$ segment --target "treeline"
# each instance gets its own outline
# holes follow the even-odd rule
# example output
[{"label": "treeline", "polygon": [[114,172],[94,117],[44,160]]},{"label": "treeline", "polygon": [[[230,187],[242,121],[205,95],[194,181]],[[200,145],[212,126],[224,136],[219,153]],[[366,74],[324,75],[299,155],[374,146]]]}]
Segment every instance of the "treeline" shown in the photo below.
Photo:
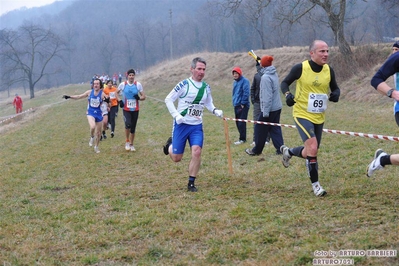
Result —
[{"label": "treeline", "polygon": [[[26,69],[16,67],[11,72],[9,67],[13,60],[5,43],[1,41],[1,77],[9,87],[24,86],[33,89],[49,88],[66,84],[86,82],[95,74],[106,74],[111,75],[116,72],[124,72],[129,68],[137,68],[145,71],[148,67],[175,58],[201,51],[218,52],[232,52],[288,46],[306,46],[314,39],[319,38],[325,40],[332,46],[336,45],[337,40],[330,27],[324,11],[320,8],[316,8],[310,13],[295,21],[290,21],[289,14],[281,14],[282,5],[293,6],[298,0],[261,1],[257,0],[243,0],[235,10],[225,4],[237,2],[224,0],[211,1],[205,0],[134,0],[130,1],[116,0],[112,1],[102,0],[92,1],[78,0],[68,5],[59,5],[63,8],[58,13],[53,11],[24,22],[24,27],[31,26],[40,27],[45,31],[58,36],[60,41],[57,53],[47,64],[42,74],[40,64],[46,63],[46,58],[35,58],[36,69],[32,69],[31,78],[20,78],[26,75]],[[398,10],[397,4],[388,9],[384,0],[352,1],[339,0],[330,2],[346,2],[345,24],[345,37],[351,45],[390,41],[397,33],[398,21],[392,9]],[[29,38],[24,38],[21,27],[14,29],[4,27],[1,31],[1,39],[5,35],[18,38],[19,42],[29,42]],[[303,0],[298,2],[311,4],[312,1]],[[23,49],[28,49],[26,45],[18,44]]]}]

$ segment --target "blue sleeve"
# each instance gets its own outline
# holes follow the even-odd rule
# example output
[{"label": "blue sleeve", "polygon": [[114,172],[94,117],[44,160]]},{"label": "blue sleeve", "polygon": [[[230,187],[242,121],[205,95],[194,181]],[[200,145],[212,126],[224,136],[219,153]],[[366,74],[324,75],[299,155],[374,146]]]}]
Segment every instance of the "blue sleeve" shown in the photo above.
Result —
[{"label": "blue sleeve", "polygon": [[385,82],[389,77],[398,72],[399,72],[399,52],[392,54],[375,74],[372,78],[371,80],[371,84],[376,90],[380,83]]},{"label": "blue sleeve", "polygon": [[249,107],[250,103],[249,99],[250,93],[250,84],[249,80],[245,78],[244,80],[243,87],[243,93],[242,104],[248,107]]}]

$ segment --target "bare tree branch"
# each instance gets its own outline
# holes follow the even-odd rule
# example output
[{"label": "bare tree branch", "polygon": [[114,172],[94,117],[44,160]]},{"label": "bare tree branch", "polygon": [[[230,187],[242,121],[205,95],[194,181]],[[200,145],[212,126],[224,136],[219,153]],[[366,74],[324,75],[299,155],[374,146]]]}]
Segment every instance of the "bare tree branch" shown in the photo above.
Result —
[{"label": "bare tree branch", "polygon": [[57,58],[65,48],[64,43],[59,36],[52,32],[51,29],[45,29],[32,23],[25,23],[16,31],[1,30],[0,39],[1,50],[0,55],[2,60],[1,62],[6,65],[3,72],[10,74],[14,72],[22,71],[23,74],[19,77],[9,78],[10,85],[24,81],[28,81],[30,93],[30,98],[34,98],[34,89],[36,84],[46,75],[50,75],[57,72],[49,72],[48,67],[49,63]]}]

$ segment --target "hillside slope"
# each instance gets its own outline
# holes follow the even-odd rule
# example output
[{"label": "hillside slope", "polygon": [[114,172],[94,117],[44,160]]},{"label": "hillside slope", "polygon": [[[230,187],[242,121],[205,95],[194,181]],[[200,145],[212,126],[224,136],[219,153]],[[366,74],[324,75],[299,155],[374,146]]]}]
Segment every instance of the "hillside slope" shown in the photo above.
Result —
[{"label": "hillside slope", "polygon": [[[136,79],[143,84],[146,94],[162,101],[167,94],[179,81],[190,76],[190,67],[191,61],[194,57],[199,56],[203,57],[207,62],[207,69],[205,79],[211,86],[213,90],[224,90],[229,97],[232,86],[232,81],[231,69],[235,66],[240,66],[244,74],[251,82],[256,71],[255,62],[246,52],[226,53],[204,52],[189,55],[173,60],[164,61],[150,68],[146,71],[137,75]],[[341,100],[353,102],[366,102],[374,105],[385,105],[393,102],[389,98],[383,97],[372,88],[370,84],[370,80],[374,73],[381,65],[389,54],[391,48],[390,44],[379,44],[372,50],[364,53],[362,60],[368,60],[373,67],[369,67],[359,70],[356,75],[347,80],[343,80],[338,73],[343,70],[337,65],[339,53],[335,47],[331,48],[330,55],[330,64],[335,69],[338,83],[341,89]],[[265,50],[255,50],[255,53],[260,56],[268,54],[274,56],[274,65],[277,69],[281,81],[288,73],[293,65],[309,58],[309,53],[307,47],[283,47]],[[24,101],[24,110],[30,107],[42,106],[40,97],[45,94],[51,94],[53,90],[59,90],[65,87],[63,87],[39,91],[36,92],[36,99],[29,99],[29,95],[25,95],[22,89],[12,90],[9,98],[6,91],[0,92],[0,103],[1,109],[0,116],[0,120],[14,114],[14,110],[12,106],[13,95],[18,92]],[[393,81],[391,77],[387,82],[393,86]],[[76,83],[68,86],[77,87]],[[88,88],[86,83],[83,87]],[[76,93],[81,92],[77,89]]]},{"label": "hillside slope", "polygon": [[[171,89],[176,83],[190,75],[190,64],[192,59],[197,56],[203,57],[207,62],[207,69],[205,79],[213,88],[230,90],[232,85],[231,69],[235,66],[240,66],[243,71],[243,75],[247,77],[252,82],[252,78],[256,71],[255,62],[246,52],[226,53],[210,53],[204,52],[185,56],[178,59],[163,62],[153,67],[138,77],[145,86],[146,91],[150,93],[155,89],[165,86]],[[382,97],[370,86],[370,79],[389,53],[390,49],[390,45],[386,44],[380,47],[382,56],[378,56],[378,61],[374,68],[362,70],[348,80],[342,80],[337,74],[337,80],[341,89],[342,99],[357,102],[384,103],[390,102],[390,99]],[[293,65],[309,58],[309,53],[306,47],[283,47],[279,48],[264,50],[254,50],[258,56],[266,55],[272,55],[274,59],[273,65],[276,67],[281,81],[288,73]],[[335,48],[331,48],[331,64],[335,70],[334,61],[334,55],[339,54]],[[392,83],[391,79],[387,81]]]}]

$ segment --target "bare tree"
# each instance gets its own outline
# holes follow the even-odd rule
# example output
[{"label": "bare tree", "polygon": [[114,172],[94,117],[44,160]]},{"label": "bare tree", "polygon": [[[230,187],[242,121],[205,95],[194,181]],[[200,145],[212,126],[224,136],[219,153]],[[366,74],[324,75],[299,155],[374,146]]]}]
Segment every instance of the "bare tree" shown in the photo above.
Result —
[{"label": "bare tree", "polygon": [[148,60],[148,52],[150,43],[149,42],[150,37],[152,29],[152,27],[148,22],[143,19],[137,19],[134,24],[135,26],[135,40],[139,48],[139,51],[142,59],[143,65],[139,68],[147,68],[147,66],[151,64]]},{"label": "bare tree", "polygon": [[66,42],[65,44],[66,48],[65,50],[66,54],[66,58],[64,58],[65,66],[65,73],[68,78],[69,83],[73,83],[73,74],[74,60],[73,56],[76,50],[75,42],[77,32],[76,25],[74,22],[67,22],[62,26],[64,26],[63,31],[65,35],[64,36]]},{"label": "bare tree", "polygon": [[393,16],[395,17],[399,17],[399,1],[397,0],[380,0],[382,4],[382,5],[386,7],[388,12]]},{"label": "bare tree", "polygon": [[[318,21],[318,23],[327,23],[333,32],[335,39],[340,51],[345,57],[348,62],[353,62],[353,55],[350,46],[345,37],[345,33],[344,29],[346,12],[347,4],[347,0],[305,0],[307,1],[299,0],[284,0],[280,2],[281,7],[280,9],[279,16],[281,20],[285,20],[292,24],[298,22],[308,14],[309,14],[318,7],[323,9],[327,17],[327,21]],[[351,2],[356,2],[356,0],[348,0]]]},{"label": "bare tree", "polygon": [[208,5],[213,5],[212,16],[220,16],[229,17],[236,14],[242,15],[259,37],[261,44],[261,49],[266,49],[266,31],[268,27],[266,20],[266,10],[270,3],[271,5],[272,0],[222,0],[216,1],[208,2]]},{"label": "bare tree", "polygon": [[112,63],[115,58],[116,52],[115,42],[112,41],[112,38],[110,34],[106,33],[102,34],[104,35],[99,36],[100,41],[93,45],[95,51],[97,55],[97,58],[101,58],[100,62],[98,63],[101,68],[105,74],[112,74],[111,71],[111,67]]},{"label": "bare tree", "polygon": [[130,33],[133,32],[133,28],[129,28],[123,33],[123,37],[121,42],[122,46],[121,46],[119,51],[121,55],[122,58],[125,58],[125,63],[120,66],[126,71],[134,66],[134,62],[136,62],[137,61],[136,56],[136,48],[134,40],[134,36]]},{"label": "bare tree", "polygon": [[[327,16],[327,21],[325,21],[329,26],[333,32],[340,51],[345,57],[348,63],[352,64],[353,60],[352,51],[345,37],[344,27],[347,3],[347,0],[280,0],[274,2],[281,8],[278,8],[275,14],[276,18],[282,21],[282,22],[287,21],[291,24],[300,23],[300,20],[317,8],[322,8]],[[240,6],[249,7],[254,0],[219,0],[217,3],[221,10],[225,10],[221,14],[231,14],[237,11]],[[259,8],[267,8],[269,4],[266,0],[264,4],[259,6]],[[352,3],[356,3],[356,0],[348,0]],[[262,2],[262,0],[258,0],[258,2]]]},{"label": "bare tree", "polygon": [[34,93],[35,85],[46,75],[51,75],[57,73],[57,69],[47,69],[50,61],[55,60],[62,52],[64,48],[64,44],[60,37],[54,33],[49,29],[45,29],[32,23],[25,23],[17,31],[7,30],[2,30],[0,36],[0,42],[2,63],[6,64],[3,75],[6,74],[10,77],[10,85],[27,81],[29,85],[30,99],[34,98]]}]

